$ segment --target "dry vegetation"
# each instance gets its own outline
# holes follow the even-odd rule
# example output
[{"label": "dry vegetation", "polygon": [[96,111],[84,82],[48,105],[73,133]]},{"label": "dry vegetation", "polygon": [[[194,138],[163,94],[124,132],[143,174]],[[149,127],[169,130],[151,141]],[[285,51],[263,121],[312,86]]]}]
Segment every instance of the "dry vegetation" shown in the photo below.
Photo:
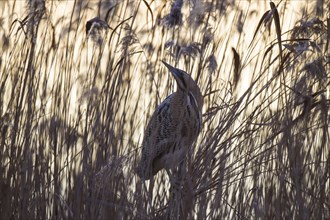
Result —
[{"label": "dry vegetation", "polygon": [[[330,211],[329,77],[330,1],[284,1],[274,3],[255,1],[178,0],[174,1],[127,0],[121,1],[12,1],[1,1],[0,42],[0,210],[2,219],[150,219],[162,217],[197,219],[329,219]],[[167,176],[162,171],[156,178],[153,201],[148,196],[146,185],[140,181],[134,171],[139,155],[144,126],[158,103],[175,90],[174,82],[161,63],[162,59],[192,74],[202,89],[204,96],[203,129],[188,158],[187,178],[181,197],[171,201]],[[184,209],[174,214],[176,204],[181,204]],[[86,27],[86,22],[95,17],[94,25]]]}]

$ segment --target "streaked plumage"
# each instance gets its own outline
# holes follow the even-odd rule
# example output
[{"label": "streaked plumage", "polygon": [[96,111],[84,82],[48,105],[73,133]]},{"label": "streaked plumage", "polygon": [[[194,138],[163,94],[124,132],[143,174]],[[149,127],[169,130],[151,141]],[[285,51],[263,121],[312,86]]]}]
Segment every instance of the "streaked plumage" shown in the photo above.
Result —
[{"label": "streaked plumage", "polygon": [[168,68],[170,72],[177,82],[177,91],[167,97],[157,108],[153,114],[145,131],[142,147],[142,152],[141,159],[138,166],[137,172],[141,179],[148,180],[163,168],[167,170],[175,168],[181,160],[182,161],[192,144],[196,140],[201,128],[201,114],[203,103],[203,98],[199,88],[195,81],[184,71],[173,67],[163,61],[164,65]]}]

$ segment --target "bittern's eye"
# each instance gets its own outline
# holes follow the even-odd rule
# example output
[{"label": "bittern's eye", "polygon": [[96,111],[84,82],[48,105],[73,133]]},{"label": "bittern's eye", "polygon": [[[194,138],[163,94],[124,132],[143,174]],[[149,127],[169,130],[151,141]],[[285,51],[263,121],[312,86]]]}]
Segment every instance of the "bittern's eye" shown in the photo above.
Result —
[{"label": "bittern's eye", "polygon": [[180,72],[182,73],[178,76],[180,76],[180,81],[181,79],[182,84],[186,89],[187,87],[186,82],[184,77],[184,73]]}]

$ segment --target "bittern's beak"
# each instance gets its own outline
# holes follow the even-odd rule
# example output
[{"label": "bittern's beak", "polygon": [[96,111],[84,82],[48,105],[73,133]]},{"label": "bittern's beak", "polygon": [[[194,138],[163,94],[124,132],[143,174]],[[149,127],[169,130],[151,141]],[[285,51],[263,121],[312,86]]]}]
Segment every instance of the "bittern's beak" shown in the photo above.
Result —
[{"label": "bittern's beak", "polygon": [[186,88],[186,82],[185,82],[183,74],[184,74],[182,70],[176,68],[170,65],[164,61],[162,60],[163,63],[168,69],[171,73],[175,79],[177,83],[179,88],[183,90],[187,89]]}]

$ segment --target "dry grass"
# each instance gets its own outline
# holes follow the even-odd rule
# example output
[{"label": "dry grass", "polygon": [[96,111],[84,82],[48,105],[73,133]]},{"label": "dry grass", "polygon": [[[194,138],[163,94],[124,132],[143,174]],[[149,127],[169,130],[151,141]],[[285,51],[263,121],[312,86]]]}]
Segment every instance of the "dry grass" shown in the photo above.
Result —
[{"label": "dry grass", "polygon": [[[329,77],[330,1],[283,1],[279,4],[250,1],[145,1],[46,1],[33,1],[0,1],[1,9],[7,11],[0,19],[1,50],[0,67],[0,210],[3,219],[151,219],[168,216],[172,218],[205,219],[329,219],[330,211]],[[197,80],[204,94],[203,129],[187,160],[187,176],[182,194],[174,199],[169,192],[169,184],[165,173],[161,172],[155,180],[154,198],[150,198],[145,186],[134,173],[139,154],[143,129],[157,104],[175,89],[173,80],[160,63],[161,59],[186,70]],[[95,26],[85,24],[97,15]],[[177,204],[182,204],[183,210],[177,212]]]}]

